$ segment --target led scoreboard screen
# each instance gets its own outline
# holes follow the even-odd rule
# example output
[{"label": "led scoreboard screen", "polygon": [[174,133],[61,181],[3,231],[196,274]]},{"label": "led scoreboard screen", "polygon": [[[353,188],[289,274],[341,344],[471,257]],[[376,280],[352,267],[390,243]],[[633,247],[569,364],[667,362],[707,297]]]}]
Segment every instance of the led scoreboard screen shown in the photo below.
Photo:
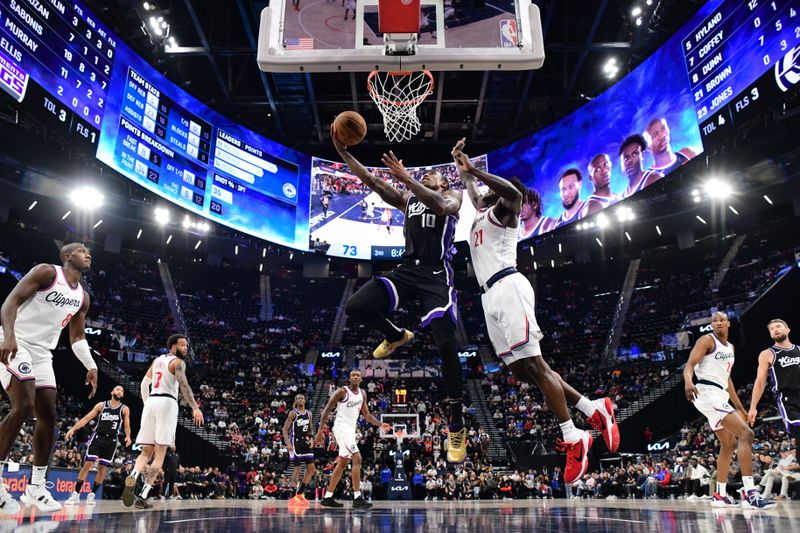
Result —
[{"label": "led scoreboard screen", "polygon": [[91,14],[81,3],[56,0],[0,0],[0,86],[15,99],[90,145],[96,145],[103,117],[118,44],[116,37]]},{"label": "led scoreboard screen", "polygon": [[694,101],[704,143],[722,134],[729,135],[729,130],[744,119],[752,117],[767,102],[773,101],[780,93],[787,92],[800,81],[800,0],[727,0],[708,3],[681,33],[682,48]]}]

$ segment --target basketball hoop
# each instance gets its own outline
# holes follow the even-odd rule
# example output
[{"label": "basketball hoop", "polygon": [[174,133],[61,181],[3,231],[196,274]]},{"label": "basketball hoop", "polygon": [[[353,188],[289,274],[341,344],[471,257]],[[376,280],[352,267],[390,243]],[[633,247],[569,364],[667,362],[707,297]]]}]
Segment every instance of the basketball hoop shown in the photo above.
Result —
[{"label": "basketball hoop", "polygon": [[372,99],[378,107],[383,117],[385,134],[390,141],[397,142],[408,140],[420,131],[421,125],[416,112],[418,107],[433,90],[434,78],[430,71],[425,70],[420,72],[390,72],[372,71],[367,79],[369,93]]}]

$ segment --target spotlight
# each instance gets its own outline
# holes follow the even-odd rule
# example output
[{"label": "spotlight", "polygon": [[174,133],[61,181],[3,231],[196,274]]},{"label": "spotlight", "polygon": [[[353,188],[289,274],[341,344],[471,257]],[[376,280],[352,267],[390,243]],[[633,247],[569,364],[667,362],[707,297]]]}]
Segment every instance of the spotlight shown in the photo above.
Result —
[{"label": "spotlight", "polygon": [[607,228],[610,224],[610,222],[608,218],[605,214],[601,213],[597,216],[596,220],[597,226],[602,229]]},{"label": "spotlight", "polygon": [[693,199],[694,203],[699,203],[701,200],[699,196],[694,196]]},{"label": "spotlight", "polygon": [[103,222],[103,220],[102,219],[93,225],[93,229],[95,229],[100,226]]},{"label": "spotlight", "polygon": [[171,239],[172,241],[173,236],[171,233],[166,241],[167,246],[169,243],[170,245]]},{"label": "spotlight", "polygon": [[763,197],[768,204],[773,205],[774,205],[773,202],[768,195],[764,194]]},{"label": "spotlight", "polygon": [[70,194],[70,199],[73,204],[79,207],[91,210],[99,207],[103,204],[104,196],[103,194],[93,187],[85,186],[74,190]]},{"label": "spotlight", "polygon": [[554,261],[555,260],[551,259],[551,268],[554,268],[555,264],[554,265]]},{"label": "spotlight", "polygon": [[138,240],[141,237],[143,230],[140,228],[137,233],[136,239]]},{"label": "spotlight", "polygon": [[202,240],[198,240],[194,248],[196,251],[199,248],[202,242]]},{"label": "spotlight", "polygon": [[292,260],[293,258],[293,253],[290,252],[289,255],[289,259]]},{"label": "spotlight", "polygon": [[642,22],[642,18],[641,17],[637,17],[635,21],[635,25],[637,26],[641,26]]},{"label": "spotlight", "polygon": [[704,187],[708,196],[713,199],[721,199],[723,200],[729,197],[733,192],[728,182],[717,179],[709,179],[704,185]]},{"label": "spotlight", "polygon": [[696,215],[696,219],[698,220],[705,225],[707,225],[707,223],[703,218],[698,215]]},{"label": "spotlight", "polygon": [[659,236],[663,235],[662,234],[662,233],[659,226],[657,224],[656,229],[656,230]]},{"label": "spotlight", "polygon": [[263,248],[262,251],[262,258],[265,258],[266,254],[266,248]]},{"label": "spotlight", "polygon": [[182,225],[185,229],[189,229],[192,224],[190,219],[188,215],[186,215],[183,220]]},{"label": "spotlight", "polygon": [[631,14],[634,17],[639,17],[642,13],[642,11],[641,7],[637,6],[636,6],[632,9]]},{"label": "spotlight", "polygon": [[619,66],[617,63],[616,58],[611,58],[603,65],[603,71],[607,78],[612,79],[616,77],[619,72]]},{"label": "spotlight", "polygon": [[734,214],[739,215],[739,213],[733,206],[729,205],[728,207]]},{"label": "spotlight", "polygon": [[235,245],[235,255],[238,255],[239,251],[239,249],[238,245]]},{"label": "spotlight", "polygon": [[700,191],[697,189],[693,189],[691,192],[692,196],[698,196],[700,195]]},{"label": "spotlight", "polygon": [[72,212],[71,210],[68,210],[62,217],[61,219],[62,221],[69,217]]},{"label": "spotlight", "polygon": [[534,270],[538,270],[538,266],[536,261],[533,262]]},{"label": "spotlight", "polygon": [[558,249],[559,253],[562,253],[562,244],[560,243],[558,243]]},{"label": "spotlight", "polygon": [[259,267],[259,272],[263,272],[263,264],[260,264]]},{"label": "spotlight", "polygon": [[170,219],[170,212],[165,208],[159,207],[154,210],[154,219],[159,225],[164,226],[169,223]]},{"label": "spotlight", "polygon": [[30,205],[28,209],[28,211],[30,211],[37,205],[38,201],[34,200]]},{"label": "spotlight", "polygon": [[597,243],[600,247],[603,247],[603,245],[602,241],[598,238],[596,237],[595,239]]},{"label": "spotlight", "polygon": [[625,235],[626,237],[629,242],[633,241],[632,240],[630,235],[626,230]]}]

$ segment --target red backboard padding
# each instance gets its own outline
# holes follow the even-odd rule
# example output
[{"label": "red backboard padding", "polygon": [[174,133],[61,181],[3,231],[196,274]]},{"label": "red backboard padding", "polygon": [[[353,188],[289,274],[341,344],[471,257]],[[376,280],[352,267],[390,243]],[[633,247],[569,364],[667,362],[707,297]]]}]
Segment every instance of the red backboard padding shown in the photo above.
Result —
[{"label": "red backboard padding", "polygon": [[421,13],[420,0],[379,0],[379,29],[381,33],[419,33],[420,25],[420,15]]}]

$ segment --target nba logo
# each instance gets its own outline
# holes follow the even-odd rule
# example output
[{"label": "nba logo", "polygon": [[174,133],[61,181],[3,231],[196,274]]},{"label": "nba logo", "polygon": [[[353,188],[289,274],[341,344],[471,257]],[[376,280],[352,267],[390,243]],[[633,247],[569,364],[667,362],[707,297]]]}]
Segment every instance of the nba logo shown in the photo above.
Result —
[{"label": "nba logo", "polygon": [[518,47],[517,30],[517,22],[513,19],[505,19],[500,21],[500,46],[504,48],[509,47]]}]

